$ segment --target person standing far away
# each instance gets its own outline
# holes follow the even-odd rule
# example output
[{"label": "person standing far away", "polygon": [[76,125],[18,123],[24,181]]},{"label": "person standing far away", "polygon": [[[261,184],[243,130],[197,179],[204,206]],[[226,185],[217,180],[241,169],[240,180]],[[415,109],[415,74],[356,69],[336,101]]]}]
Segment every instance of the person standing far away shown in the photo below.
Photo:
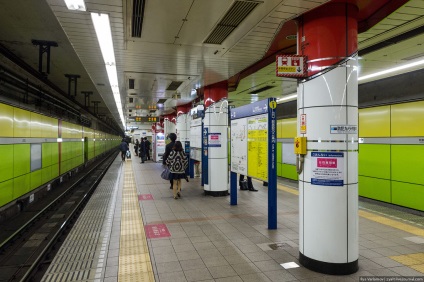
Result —
[{"label": "person standing far away", "polygon": [[188,166],[188,159],[183,149],[182,145],[180,141],[176,141],[174,146],[173,146],[172,150],[166,160],[166,163],[169,167],[171,173],[170,178],[173,182],[173,196],[175,200],[181,197],[181,179],[186,178],[185,171]]},{"label": "person standing far away", "polygon": [[[166,145],[164,155],[163,153],[162,161],[163,165],[166,165],[166,161],[170,153],[171,152],[173,147],[174,147],[177,136],[175,133],[171,133],[166,137],[168,138],[172,141]],[[173,182],[171,178],[170,183],[170,189],[173,189]]]},{"label": "person standing far away", "polygon": [[144,139],[142,138],[140,139],[139,148],[139,156],[141,160],[141,163],[144,163],[146,158],[145,145]]},{"label": "person standing far away", "polygon": [[125,161],[126,153],[129,149],[128,145],[124,138],[121,143],[119,147],[120,151],[121,151],[121,155],[122,161]]},{"label": "person standing far away", "polygon": [[138,153],[139,143],[138,139],[136,139],[134,147],[135,155],[138,156]]},{"label": "person standing far away", "polygon": [[151,142],[146,138],[148,137],[144,137],[145,146],[146,156],[147,160],[150,160],[150,148]]}]

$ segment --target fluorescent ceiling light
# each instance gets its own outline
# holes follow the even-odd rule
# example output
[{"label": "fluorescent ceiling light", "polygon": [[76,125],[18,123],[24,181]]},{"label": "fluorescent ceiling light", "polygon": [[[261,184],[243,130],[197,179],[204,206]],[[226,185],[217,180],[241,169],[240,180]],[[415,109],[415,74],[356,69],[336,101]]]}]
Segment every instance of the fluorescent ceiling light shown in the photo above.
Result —
[{"label": "fluorescent ceiling light", "polygon": [[105,63],[106,69],[111,87],[112,91],[121,121],[125,128],[125,122],[123,112],[118,80],[117,73],[111,30],[110,25],[109,16],[106,14],[91,13],[93,23],[103,58]]},{"label": "fluorescent ceiling light", "polygon": [[86,7],[84,1],[85,0],[65,0],[65,3],[67,7],[69,10],[73,10],[86,11]]},{"label": "fluorescent ceiling light", "polygon": [[400,66],[392,68],[382,71],[367,75],[363,76],[358,78],[358,81],[367,79],[379,76],[386,74],[391,73],[409,68],[415,67],[420,65],[424,64],[424,60],[420,60],[420,61],[415,62]]},{"label": "fluorescent ceiling light", "polygon": [[280,98],[279,98],[275,101],[278,103],[286,102],[297,99],[297,93],[290,95]]}]

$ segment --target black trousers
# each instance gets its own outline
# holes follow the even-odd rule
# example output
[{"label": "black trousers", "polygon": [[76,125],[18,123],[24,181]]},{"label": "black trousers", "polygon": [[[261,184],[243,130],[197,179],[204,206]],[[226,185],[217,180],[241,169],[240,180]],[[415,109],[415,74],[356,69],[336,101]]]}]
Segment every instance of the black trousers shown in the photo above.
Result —
[{"label": "black trousers", "polygon": [[[253,188],[252,179],[251,177],[247,177],[248,188],[250,189]],[[240,187],[240,182],[242,182],[243,181],[245,176],[241,174],[240,173],[239,181],[239,185]]]}]

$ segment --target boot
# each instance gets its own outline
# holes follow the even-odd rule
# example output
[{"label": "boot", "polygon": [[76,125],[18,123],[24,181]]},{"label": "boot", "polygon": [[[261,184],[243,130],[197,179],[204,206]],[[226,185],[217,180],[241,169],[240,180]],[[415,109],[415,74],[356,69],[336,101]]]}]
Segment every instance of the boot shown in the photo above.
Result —
[{"label": "boot", "polygon": [[249,191],[255,192],[259,191],[253,187],[251,187],[250,186]]}]

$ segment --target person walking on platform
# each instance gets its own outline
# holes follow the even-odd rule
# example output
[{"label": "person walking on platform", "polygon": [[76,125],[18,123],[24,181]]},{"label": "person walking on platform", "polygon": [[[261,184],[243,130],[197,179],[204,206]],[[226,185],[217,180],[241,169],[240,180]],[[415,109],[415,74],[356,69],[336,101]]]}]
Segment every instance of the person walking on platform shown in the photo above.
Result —
[{"label": "person walking on platform", "polygon": [[[166,165],[166,161],[170,153],[171,152],[173,147],[174,147],[177,136],[175,133],[171,133],[166,137],[168,138],[172,141],[166,145],[165,150],[165,151],[162,157],[162,161],[163,165]],[[174,181],[170,180],[170,189],[173,189],[173,182]]]},{"label": "person walking on platform", "polygon": [[240,190],[247,190],[255,192],[259,191],[258,190],[254,188],[252,182],[252,178],[248,176],[247,177],[247,187],[244,187],[243,184],[244,179],[244,175],[240,174],[239,180],[239,184]]},{"label": "person walking on platform", "polygon": [[141,138],[139,145],[139,156],[141,160],[141,163],[144,163],[146,159],[146,148],[145,143],[143,138]]},{"label": "person walking on platform", "polygon": [[150,160],[150,148],[151,142],[146,138],[148,137],[144,137],[145,147],[146,155],[146,159],[149,160]]},{"label": "person walking on platform", "polygon": [[173,146],[172,150],[166,160],[166,163],[169,167],[171,173],[170,178],[173,182],[173,196],[175,200],[181,197],[181,179],[186,178],[185,171],[188,165],[188,159],[183,149],[181,141],[176,141],[174,146]]},{"label": "person walking on platform", "polygon": [[122,161],[125,161],[126,153],[129,149],[127,142],[126,143],[125,139],[122,139],[122,141],[119,147],[120,151],[121,151],[121,155]]},{"label": "person walking on platform", "polygon": [[138,153],[139,143],[138,139],[136,139],[134,147],[135,155],[138,156]]}]

